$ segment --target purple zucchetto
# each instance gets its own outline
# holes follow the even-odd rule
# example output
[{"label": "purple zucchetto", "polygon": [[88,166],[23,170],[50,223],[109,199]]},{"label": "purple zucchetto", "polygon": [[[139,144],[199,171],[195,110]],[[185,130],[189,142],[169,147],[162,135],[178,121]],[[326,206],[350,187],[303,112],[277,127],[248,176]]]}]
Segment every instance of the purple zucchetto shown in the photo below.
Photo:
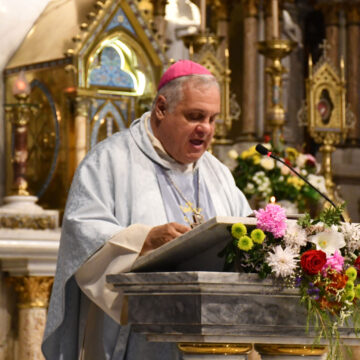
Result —
[{"label": "purple zucchetto", "polygon": [[162,76],[159,83],[158,87],[158,91],[165,85],[171,81],[175,79],[183,76],[196,75],[203,75],[201,74],[209,75],[213,75],[210,71],[203,66],[195,62],[188,60],[179,60],[168,68]]}]

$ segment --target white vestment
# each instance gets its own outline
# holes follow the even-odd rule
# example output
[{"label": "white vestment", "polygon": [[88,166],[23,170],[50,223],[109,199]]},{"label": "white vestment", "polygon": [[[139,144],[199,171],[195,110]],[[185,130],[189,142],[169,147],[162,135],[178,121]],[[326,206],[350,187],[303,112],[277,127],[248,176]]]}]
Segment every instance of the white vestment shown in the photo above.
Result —
[{"label": "white vestment", "polygon": [[[95,254],[109,253],[113,260],[102,270],[112,273],[128,271],[139,255],[150,227],[176,221],[164,200],[164,185],[160,185],[159,169],[171,172],[168,161],[160,156],[152,144],[146,130],[145,123],[148,113],[141,118],[134,121],[129,130],[115,134],[92,149],[77,169],[69,195],[63,221],[57,269],[49,309],[47,322],[42,349],[47,359],[77,360],[82,355],[84,359],[139,359],[130,352],[141,350],[139,335],[133,335],[137,342],[127,342],[129,334],[129,327],[119,326],[113,318],[120,321],[121,299],[104,285],[102,292],[109,292],[105,298],[99,293],[98,286],[81,291],[75,280],[75,275],[84,264],[101,263],[101,257]],[[215,215],[232,216],[248,216],[251,210],[244,196],[236,186],[229,170],[207,151],[197,162],[196,167],[200,181],[199,195],[210,195]],[[81,354],[88,331],[97,340],[87,354]],[[154,350],[154,359],[170,360],[170,355],[165,351],[173,351],[167,344],[163,353]],[[89,278],[83,272],[82,277],[86,285],[99,280]]]}]

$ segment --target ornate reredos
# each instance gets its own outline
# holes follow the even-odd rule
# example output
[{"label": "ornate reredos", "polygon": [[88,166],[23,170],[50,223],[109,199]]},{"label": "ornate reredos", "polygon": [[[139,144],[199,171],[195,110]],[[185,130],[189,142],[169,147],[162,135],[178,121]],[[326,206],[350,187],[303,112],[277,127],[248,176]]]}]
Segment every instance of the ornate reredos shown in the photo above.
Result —
[{"label": "ornate reredos", "polygon": [[[68,50],[66,54],[74,56],[74,64],[77,69],[78,85],[80,89],[87,89],[94,93],[118,95],[139,96],[153,94],[163,67],[167,63],[167,59],[152,33],[134,1],[124,1],[108,0],[103,3],[103,7],[99,10],[97,15],[89,25],[78,36],[74,48]],[[118,82],[107,83],[95,82],[94,78],[106,78],[106,64],[112,58],[117,59],[120,66],[121,72],[117,74],[112,74],[113,79],[118,75]]]},{"label": "ornate reredos", "polygon": [[[308,126],[310,134],[317,142],[322,142],[329,136],[336,139],[335,143],[339,142],[346,137],[347,130],[346,121],[346,105],[345,98],[346,92],[343,74],[339,75],[334,67],[325,55],[319,61],[313,69],[311,59],[309,62],[309,77],[306,82],[307,92]],[[343,67],[340,72],[343,73]]]}]

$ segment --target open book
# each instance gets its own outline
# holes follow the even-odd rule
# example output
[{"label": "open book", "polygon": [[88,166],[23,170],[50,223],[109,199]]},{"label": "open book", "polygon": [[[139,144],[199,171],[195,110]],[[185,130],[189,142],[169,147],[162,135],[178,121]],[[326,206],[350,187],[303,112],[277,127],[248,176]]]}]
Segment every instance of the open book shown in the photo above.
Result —
[{"label": "open book", "polygon": [[220,258],[217,254],[224,248],[231,239],[228,227],[235,223],[240,222],[245,225],[256,226],[256,218],[246,217],[225,217],[217,216],[198,226],[190,231],[137,259],[131,269],[132,272],[149,271],[222,271],[224,263],[224,258]]}]

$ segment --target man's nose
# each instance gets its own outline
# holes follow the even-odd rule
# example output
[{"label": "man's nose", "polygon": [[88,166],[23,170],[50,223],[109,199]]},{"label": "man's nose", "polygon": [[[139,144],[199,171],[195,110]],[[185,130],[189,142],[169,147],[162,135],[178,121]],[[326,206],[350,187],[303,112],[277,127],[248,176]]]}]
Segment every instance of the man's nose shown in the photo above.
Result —
[{"label": "man's nose", "polygon": [[213,124],[208,120],[205,120],[196,126],[196,131],[200,136],[200,134],[203,136],[208,134],[212,132],[213,128]]}]

